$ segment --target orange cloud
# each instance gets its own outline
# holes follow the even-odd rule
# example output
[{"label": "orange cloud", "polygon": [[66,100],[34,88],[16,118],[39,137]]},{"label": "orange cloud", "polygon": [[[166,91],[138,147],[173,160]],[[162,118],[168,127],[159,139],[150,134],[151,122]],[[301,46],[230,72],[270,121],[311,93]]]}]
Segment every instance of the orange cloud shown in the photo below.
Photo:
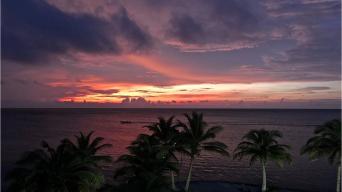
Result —
[{"label": "orange cloud", "polygon": [[[90,102],[94,102],[103,103],[107,102],[114,103],[119,103],[126,98],[144,98],[151,102],[189,102],[187,101],[197,102],[206,101],[215,102],[228,100],[233,101],[242,101],[240,100],[257,102],[272,101],[274,100],[279,101],[284,98],[292,100],[301,99],[317,99],[321,98],[332,99],[336,99],[339,95],[337,87],[333,87],[328,89],[312,89],[308,83],[303,85],[303,83],[266,83],[244,84],[187,84],[161,87],[149,85],[129,84],[103,83],[91,83],[81,84],[72,88],[77,89],[83,94],[71,94],[59,99],[59,101]],[[339,86],[338,82],[335,82],[336,86]],[[308,92],[306,87],[311,88]],[[87,92],[82,92],[82,89]],[[334,94],[330,91],[335,91]]]},{"label": "orange cloud", "polygon": [[[124,61],[138,65],[140,65],[146,68],[159,73],[168,77],[172,77],[178,84],[183,82],[184,83],[200,83],[207,82],[205,83],[230,82],[244,82],[247,80],[243,80],[238,77],[234,76],[229,76],[228,74],[224,75],[216,75],[218,74],[212,75],[206,73],[196,72],[196,70],[188,68],[183,64],[176,60],[169,58],[164,58],[164,59],[157,57],[150,56],[132,55],[127,55],[120,58]],[[182,66],[181,68],[175,66]],[[195,64],[191,66],[196,66]]]}]

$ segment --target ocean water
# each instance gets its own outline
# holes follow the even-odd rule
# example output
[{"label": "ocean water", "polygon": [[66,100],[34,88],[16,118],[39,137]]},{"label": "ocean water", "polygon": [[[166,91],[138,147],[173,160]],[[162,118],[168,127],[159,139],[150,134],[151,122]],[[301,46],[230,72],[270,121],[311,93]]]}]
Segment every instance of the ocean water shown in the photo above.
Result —
[{"label": "ocean water", "polygon": [[[168,117],[174,114],[177,119],[184,120],[183,114],[193,111],[192,109],[2,109],[1,120],[1,147],[1,163],[3,177],[23,152],[39,147],[43,139],[55,146],[60,140],[66,137],[71,138],[80,131],[88,132],[94,129],[95,135],[104,137],[106,142],[113,144],[113,148],[107,149],[102,153],[110,155],[115,159],[126,152],[126,147],[141,133],[149,133],[143,126],[155,121],[158,116]],[[285,188],[316,192],[321,191],[327,192],[335,190],[336,174],[336,167],[331,166],[325,159],[311,162],[304,156],[299,155],[300,148],[311,135],[316,126],[334,118],[340,118],[340,110],[285,110],[263,109],[196,109],[196,111],[202,112],[206,121],[211,125],[222,125],[225,129],[218,135],[217,139],[227,144],[231,153],[240,141],[242,136],[251,129],[259,129],[259,128],[280,130],[283,134],[282,143],[291,145],[291,151],[294,160],[292,165],[280,168],[272,164],[267,168],[268,184],[275,186]],[[239,161],[213,154],[203,153],[195,162],[193,172],[193,180],[227,181],[236,183],[261,184],[261,170],[259,165],[249,166],[248,160]],[[187,157],[180,157],[183,163],[182,170],[177,179],[184,180],[188,161]],[[107,172],[111,172],[116,167],[115,165],[106,167]],[[131,124],[121,124],[120,121],[131,121]]]}]

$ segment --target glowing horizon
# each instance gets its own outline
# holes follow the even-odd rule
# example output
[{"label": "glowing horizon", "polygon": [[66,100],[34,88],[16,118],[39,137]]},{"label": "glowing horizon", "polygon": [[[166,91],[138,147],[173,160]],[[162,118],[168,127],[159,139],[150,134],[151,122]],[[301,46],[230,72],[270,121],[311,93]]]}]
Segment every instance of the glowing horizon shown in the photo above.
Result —
[{"label": "glowing horizon", "polygon": [[163,1],[159,3],[146,1],[111,1],[101,0],[94,2],[55,0],[33,1],[4,0],[3,5],[2,60],[2,102],[4,107],[72,107],[71,103],[83,104],[87,103],[102,104],[126,104],[130,106],[192,106],[239,107],[247,106],[252,107],[341,108],[341,2],[336,0],[324,1],[249,1],[226,0],[173,2]]},{"label": "glowing horizon", "polygon": [[[338,99],[340,82],[336,81],[334,82],[311,82],[307,83],[289,82],[267,83],[237,84],[188,84],[169,86],[132,85],[125,85],[119,84],[111,85],[107,85],[105,89],[100,89],[95,86],[90,88],[98,91],[80,96],[70,96],[58,99],[58,101],[63,102],[73,101],[74,102],[122,103],[122,101],[128,98],[143,98],[150,102],[169,102],[173,103],[186,102],[200,102],[225,101],[229,100],[234,101],[258,101],[262,102],[270,100],[298,100],[303,99],[303,92],[307,94],[306,99],[318,99],[322,98],[331,99]],[[330,90],[330,94],[326,94],[326,90]],[[107,90],[118,90],[111,92]],[[331,92],[335,92],[335,94],[331,94]]]}]

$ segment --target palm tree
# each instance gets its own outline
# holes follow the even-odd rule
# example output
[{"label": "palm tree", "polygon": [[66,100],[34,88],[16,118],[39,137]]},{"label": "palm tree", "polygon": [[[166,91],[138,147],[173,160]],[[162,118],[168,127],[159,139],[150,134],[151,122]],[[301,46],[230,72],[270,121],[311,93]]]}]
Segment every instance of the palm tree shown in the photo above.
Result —
[{"label": "palm tree", "polygon": [[92,137],[94,131],[89,132],[86,136],[81,131],[79,135],[80,136],[75,135],[76,141],[75,143],[74,143],[68,139],[63,139],[65,140],[61,141],[68,145],[75,154],[84,161],[87,162],[91,163],[95,166],[99,168],[102,163],[108,163],[112,162],[112,158],[110,156],[104,155],[99,155],[98,152],[106,148],[112,147],[112,145],[107,143],[103,144],[104,138],[102,137],[95,137],[93,140]]},{"label": "palm tree", "polygon": [[166,191],[168,190],[165,175],[164,177],[166,171],[177,171],[174,163],[170,162],[168,156],[170,155],[168,146],[160,145],[158,140],[154,137],[145,134],[141,134],[128,148],[129,154],[125,154],[118,158],[117,162],[125,163],[124,165],[116,171],[114,178],[117,180],[123,180],[124,184],[120,187],[125,191],[138,191],[153,192]]},{"label": "palm tree", "polygon": [[216,138],[216,134],[222,130],[222,127],[218,126],[208,127],[208,125],[203,119],[203,114],[194,112],[191,115],[185,114],[186,120],[187,118],[187,123],[183,123],[179,120],[179,126],[183,128],[182,137],[182,142],[184,146],[186,152],[190,157],[190,162],[188,174],[185,187],[185,191],[188,191],[189,189],[192,173],[193,164],[195,157],[200,155],[203,150],[206,151],[215,152],[224,155],[228,156],[230,154],[226,151],[227,147],[224,143],[217,141],[211,139]]},{"label": "palm tree", "polygon": [[336,191],[339,192],[341,187],[341,149],[341,120],[335,119],[325,123],[322,125],[317,127],[314,131],[315,136],[309,139],[302,149],[300,154],[307,154],[311,160],[314,160],[324,156],[326,156],[331,164],[337,165],[338,169],[337,174],[337,186]]},{"label": "palm tree", "polygon": [[62,143],[55,149],[51,147],[47,143],[43,141],[42,144],[43,149],[39,149],[29,152],[18,161],[15,168],[10,172],[7,178],[9,181],[9,191],[17,191],[34,192],[39,191],[54,192],[77,191],[95,191],[104,182],[104,178],[102,174],[90,164],[85,163],[73,153],[70,151],[68,146]]},{"label": "palm tree", "polygon": [[171,118],[166,119],[162,117],[160,117],[158,118],[158,122],[150,124],[151,125],[146,126],[153,134],[151,135],[159,139],[162,143],[167,143],[165,144],[172,143],[173,145],[176,136],[180,133],[179,132],[177,129],[178,125],[174,123],[174,116],[169,117]]},{"label": "palm tree", "polygon": [[[166,119],[162,117],[159,117],[157,123],[153,123],[150,125],[146,126],[149,130],[153,132],[152,137],[155,137],[161,144],[165,146],[169,146],[170,151],[170,155],[168,156],[177,161],[177,159],[174,153],[177,149],[179,150],[181,146],[179,146],[180,133],[177,129],[178,125],[174,123],[173,118],[174,120],[174,116],[169,117],[171,118]],[[171,180],[171,185],[173,190],[176,190],[174,175],[174,172],[170,170]]]},{"label": "palm tree", "polygon": [[238,145],[234,152],[234,159],[241,159],[246,156],[250,158],[250,165],[254,164],[257,160],[261,163],[262,167],[262,176],[263,180],[262,185],[262,191],[264,192],[267,190],[266,181],[266,166],[269,161],[275,161],[281,168],[284,162],[291,163],[291,156],[288,151],[291,148],[287,145],[279,144],[277,140],[282,137],[281,131],[273,130],[270,131],[262,129],[259,130],[252,130],[242,137],[243,141]]}]

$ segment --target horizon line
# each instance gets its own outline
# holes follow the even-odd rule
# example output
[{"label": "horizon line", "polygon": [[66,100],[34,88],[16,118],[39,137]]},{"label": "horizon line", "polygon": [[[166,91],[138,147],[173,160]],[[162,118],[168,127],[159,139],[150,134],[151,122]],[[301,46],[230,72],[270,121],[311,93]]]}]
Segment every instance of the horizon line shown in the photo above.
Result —
[{"label": "horizon line", "polygon": [[286,108],[263,108],[259,107],[243,108],[238,108],[230,107],[232,108],[225,107],[227,108],[219,107],[0,107],[2,109],[197,109],[202,110],[200,109],[207,110],[213,110],[217,109],[222,110],[342,110],[342,108],[290,108],[292,107]]}]

